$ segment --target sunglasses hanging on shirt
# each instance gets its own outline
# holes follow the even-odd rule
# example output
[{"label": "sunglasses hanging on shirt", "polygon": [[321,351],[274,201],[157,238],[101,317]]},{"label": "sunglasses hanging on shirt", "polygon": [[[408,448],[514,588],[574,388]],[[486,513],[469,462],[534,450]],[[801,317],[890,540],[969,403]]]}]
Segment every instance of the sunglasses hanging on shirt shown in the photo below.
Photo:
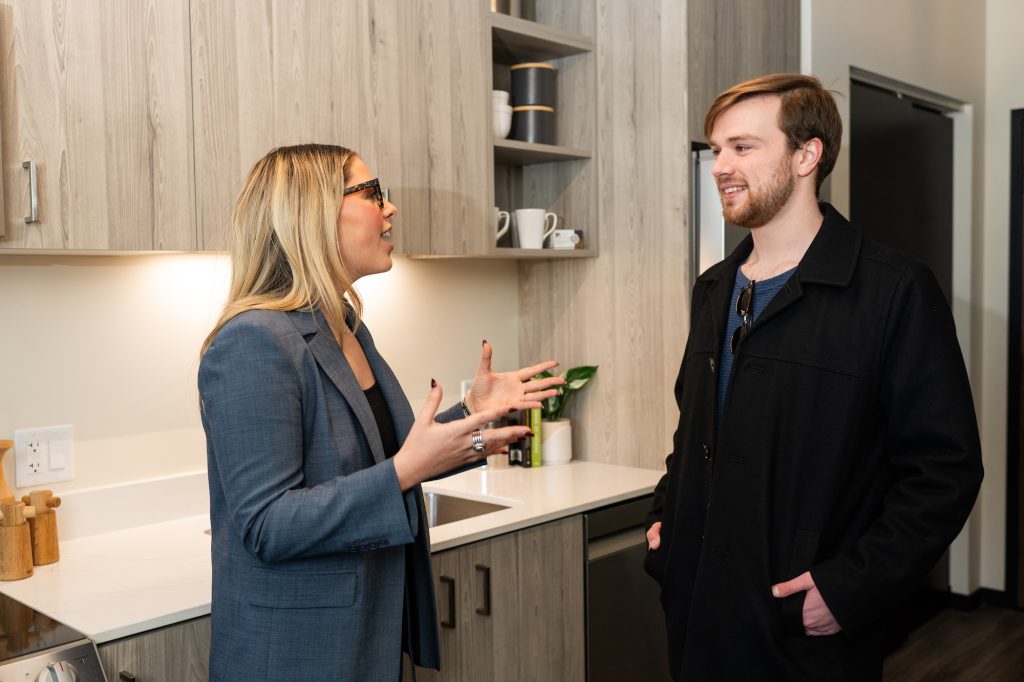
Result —
[{"label": "sunglasses hanging on shirt", "polygon": [[749,330],[752,323],[753,304],[753,300],[755,284],[755,280],[750,280],[747,286],[743,288],[740,292],[736,302],[736,313],[742,320],[741,325],[735,329],[731,337],[730,344],[730,352],[735,353],[737,347],[740,341],[746,334]]}]

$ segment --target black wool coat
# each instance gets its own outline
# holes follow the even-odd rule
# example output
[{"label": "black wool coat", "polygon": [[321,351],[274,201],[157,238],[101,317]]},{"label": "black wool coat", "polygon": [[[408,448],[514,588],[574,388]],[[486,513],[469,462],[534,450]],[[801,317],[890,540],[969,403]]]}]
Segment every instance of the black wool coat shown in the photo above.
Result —
[{"label": "black wool coat", "polygon": [[[979,437],[969,384],[949,307],[931,271],[915,258],[867,240],[831,206],[822,203],[824,223],[788,283],[769,304],[737,347],[719,429],[715,424],[717,373],[736,270],[752,250],[750,236],[730,256],[697,278],[692,297],[690,333],[675,389],[680,415],[665,475],[657,487],[647,526],[661,520],[661,547],[646,554],[645,569],[660,583],[668,630],[671,672],[677,680],[782,680],[881,679],[883,618],[915,581],[932,567],[963,526],[973,506],[982,477]],[[802,626],[803,592],[777,601],[770,587],[808,571],[843,630],[835,636],[807,637]]]}]

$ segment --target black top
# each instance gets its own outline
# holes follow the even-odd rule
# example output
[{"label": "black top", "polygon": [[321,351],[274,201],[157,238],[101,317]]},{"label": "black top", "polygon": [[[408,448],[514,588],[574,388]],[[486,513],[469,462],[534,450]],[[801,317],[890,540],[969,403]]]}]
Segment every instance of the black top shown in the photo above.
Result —
[{"label": "black top", "polygon": [[364,390],[365,395],[373,413],[379,431],[384,452],[387,458],[393,457],[398,452],[399,446],[394,428],[394,424],[384,396],[377,382],[368,389]]}]

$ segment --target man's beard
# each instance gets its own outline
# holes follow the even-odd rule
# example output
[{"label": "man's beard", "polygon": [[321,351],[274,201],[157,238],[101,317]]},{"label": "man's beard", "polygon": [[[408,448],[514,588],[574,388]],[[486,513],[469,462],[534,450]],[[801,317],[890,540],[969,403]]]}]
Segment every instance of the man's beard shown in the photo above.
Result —
[{"label": "man's beard", "polygon": [[748,184],[747,190],[748,194],[746,202],[739,206],[729,206],[723,198],[723,216],[728,222],[741,227],[750,228],[762,227],[773,219],[788,201],[795,188],[795,179],[790,170],[788,157],[784,156],[767,185],[756,190]]}]

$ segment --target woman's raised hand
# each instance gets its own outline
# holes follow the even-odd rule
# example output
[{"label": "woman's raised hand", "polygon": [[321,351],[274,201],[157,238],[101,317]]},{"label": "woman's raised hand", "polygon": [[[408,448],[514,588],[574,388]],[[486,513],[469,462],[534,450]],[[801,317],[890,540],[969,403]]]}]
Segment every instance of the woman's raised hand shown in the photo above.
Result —
[{"label": "woman's raised hand", "polygon": [[[499,419],[519,409],[518,404],[508,403],[502,406],[473,412],[472,416],[447,423],[440,423],[434,420],[442,398],[442,388],[433,381],[433,386],[403,445],[394,458],[394,468],[403,492],[426,480],[434,478],[457,468],[480,460],[501,451],[510,443],[533,435],[528,426],[511,426],[485,430],[485,424]],[[479,451],[473,449],[473,436],[477,431],[483,440],[483,449]]]},{"label": "woman's raised hand", "polygon": [[480,363],[475,375],[472,386],[465,400],[473,413],[509,406],[522,410],[541,407],[541,401],[557,394],[557,390],[551,387],[565,383],[564,377],[550,377],[534,381],[530,380],[542,372],[557,367],[558,363],[554,361],[548,361],[509,372],[494,372],[491,367],[493,349],[485,339],[482,349]]}]

